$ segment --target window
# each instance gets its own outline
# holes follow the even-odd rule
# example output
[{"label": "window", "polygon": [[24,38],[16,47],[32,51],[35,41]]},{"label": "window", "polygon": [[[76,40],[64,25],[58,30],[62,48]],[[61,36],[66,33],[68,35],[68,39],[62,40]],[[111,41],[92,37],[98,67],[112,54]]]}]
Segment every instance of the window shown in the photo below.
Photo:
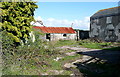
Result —
[{"label": "window", "polygon": [[108,23],[106,24],[112,23],[112,17],[107,17],[106,23]]},{"label": "window", "polygon": [[64,37],[68,36],[66,35],[68,34],[63,34]]},{"label": "window", "polygon": [[99,19],[98,18],[93,20],[92,20],[91,24],[96,23],[94,24],[99,24]]},{"label": "window", "polygon": [[109,31],[109,35],[113,35],[114,31],[115,30],[111,29]]},{"label": "window", "polygon": [[118,29],[119,34],[120,33],[120,29]]}]

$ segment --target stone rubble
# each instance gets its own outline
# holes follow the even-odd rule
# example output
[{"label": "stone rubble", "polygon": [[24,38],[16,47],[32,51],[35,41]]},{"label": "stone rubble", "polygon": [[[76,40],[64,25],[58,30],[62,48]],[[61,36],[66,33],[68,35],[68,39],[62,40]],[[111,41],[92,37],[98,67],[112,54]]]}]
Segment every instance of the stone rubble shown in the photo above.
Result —
[{"label": "stone rubble", "polygon": [[63,70],[49,70],[48,72],[54,73],[54,75],[59,75],[63,73],[65,71]]},{"label": "stone rubble", "polygon": [[57,57],[53,60],[56,61],[61,60],[63,57]]},{"label": "stone rubble", "polygon": [[66,69],[71,68],[76,68],[78,66],[71,64],[73,63],[66,63],[64,66],[64,68],[68,68]]},{"label": "stone rubble", "polygon": [[67,54],[65,55],[71,56],[75,56],[76,54],[76,52],[69,52],[64,54]]}]

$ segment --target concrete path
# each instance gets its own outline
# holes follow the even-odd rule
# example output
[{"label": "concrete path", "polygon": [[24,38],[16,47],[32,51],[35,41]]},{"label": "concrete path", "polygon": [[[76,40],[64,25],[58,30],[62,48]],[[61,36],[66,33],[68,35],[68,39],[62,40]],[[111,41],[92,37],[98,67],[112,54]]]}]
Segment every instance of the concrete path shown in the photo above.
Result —
[{"label": "concrete path", "polygon": [[[60,56],[55,58],[55,59],[53,60],[58,61],[64,58],[65,58],[66,55],[68,56],[75,56],[76,54],[80,54],[81,56],[80,58],[75,60],[75,61],[66,62],[63,66],[64,70],[49,70],[49,72],[51,72],[53,74],[58,75],[64,73],[65,70],[69,70],[73,72],[71,75],[71,77],[84,77],[83,74],[84,73],[82,73],[77,69],[83,69],[91,71],[95,71],[96,72],[97,70],[97,73],[100,73],[104,71],[100,69],[95,68],[97,69],[91,69],[93,68],[86,65],[93,62],[97,62],[101,61],[103,62],[118,63],[116,62],[120,61],[120,51],[111,51],[107,50],[95,49],[84,48],[79,46],[80,47],[61,46],[63,47],[57,47],[58,50],[58,48],[62,50],[58,51],[64,54],[66,54],[64,56]],[[65,52],[68,50],[75,50],[71,52]],[[44,75],[48,75],[47,73],[43,73],[45,74],[41,74]]]},{"label": "concrete path", "polygon": [[107,62],[114,63],[112,62],[117,63],[120,59],[120,51],[104,50],[100,49],[92,49],[80,47],[74,47],[66,46],[62,46],[64,47],[60,47],[58,48],[62,49],[75,50],[75,52],[72,52],[64,53],[70,56],[71,55],[72,56],[76,54],[78,54],[83,55],[83,56],[82,60],[85,61],[86,61],[91,58],[95,59],[106,60]]}]

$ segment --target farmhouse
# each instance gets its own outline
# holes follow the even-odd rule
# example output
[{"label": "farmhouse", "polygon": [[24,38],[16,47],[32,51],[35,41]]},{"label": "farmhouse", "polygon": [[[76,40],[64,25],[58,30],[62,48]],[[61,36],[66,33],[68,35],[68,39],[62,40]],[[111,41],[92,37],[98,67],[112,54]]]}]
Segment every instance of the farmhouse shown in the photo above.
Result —
[{"label": "farmhouse", "polygon": [[90,37],[94,38],[94,37],[104,41],[110,41],[112,42],[116,41],[120,41],[120,6],[119,6],[117,7],[116,7],[105,9],[99,11],[93,15],[91,16],[90,21],[90,34],[89,32],[90,36]]},{"label": "farmhouse", "polygon": [[42,37],[40,38],[42,39],[50,41],[57,40],[75,40],[76,38],[76,33],[73,29],[72,27],[52,27],[38,26],[33,26],[34,30],[35,29],[41,30],[39,31],[46,34]]}]

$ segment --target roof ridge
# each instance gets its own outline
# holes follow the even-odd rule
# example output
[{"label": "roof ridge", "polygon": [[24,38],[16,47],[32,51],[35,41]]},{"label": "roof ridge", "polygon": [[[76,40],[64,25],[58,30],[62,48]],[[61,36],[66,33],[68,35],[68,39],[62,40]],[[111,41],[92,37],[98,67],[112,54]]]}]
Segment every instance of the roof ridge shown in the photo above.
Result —
[{"label": "roof ridge", "polygon": [[113,7],[105,9],[102,9],[96,12],[96,13],[107,10],[116,8],[120,8],[120,6],[116,6],[118,7]]}]

